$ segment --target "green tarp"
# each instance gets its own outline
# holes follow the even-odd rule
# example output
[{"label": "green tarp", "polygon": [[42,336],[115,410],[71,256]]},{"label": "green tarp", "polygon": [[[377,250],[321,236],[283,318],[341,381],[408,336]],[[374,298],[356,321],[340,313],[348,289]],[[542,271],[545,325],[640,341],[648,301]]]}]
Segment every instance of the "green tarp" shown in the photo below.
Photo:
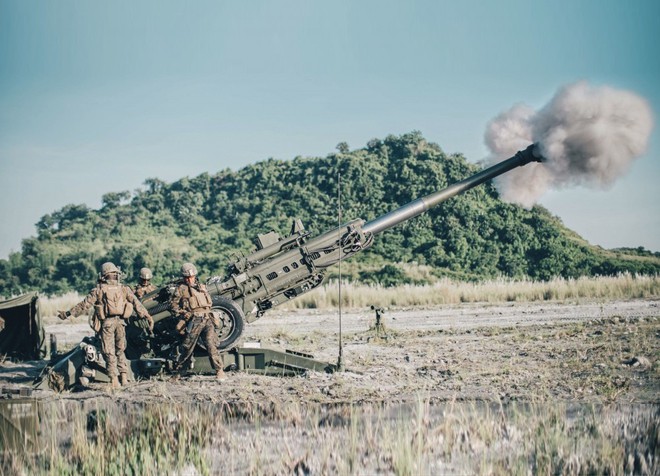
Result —
[{"label": "green tarp", "polygon": [[13,360],[39,360],[46,356],[45,335],[39,311],[39,299],[38,294],[34,292],[4,301],[0,301],[0,346],[0,358],[9,358]]}]

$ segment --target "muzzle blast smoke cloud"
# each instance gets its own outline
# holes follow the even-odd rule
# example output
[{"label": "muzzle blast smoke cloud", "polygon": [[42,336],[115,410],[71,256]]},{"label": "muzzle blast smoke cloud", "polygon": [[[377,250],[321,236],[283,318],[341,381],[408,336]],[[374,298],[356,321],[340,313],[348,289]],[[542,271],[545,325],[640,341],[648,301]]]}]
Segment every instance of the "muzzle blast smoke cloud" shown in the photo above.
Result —
[{"label": "muzzle blast smoke cloud", "polygon": [[485,140],[495,162],[504,159],[535,142],[546,161],[516,170],[495,180],[504,200],[531,207],[546,190],[576,185],[583,185],[596,188],[606,188],[627,172],[634,160],[645,153],[653,124],[652,112],[646,101],[632,92],[614,89],[606,86],[592,87],[586,82],[579,82],[562,87],[547,105],[537,111],[526,105],[517,105],[493,119],[488,125]]}]

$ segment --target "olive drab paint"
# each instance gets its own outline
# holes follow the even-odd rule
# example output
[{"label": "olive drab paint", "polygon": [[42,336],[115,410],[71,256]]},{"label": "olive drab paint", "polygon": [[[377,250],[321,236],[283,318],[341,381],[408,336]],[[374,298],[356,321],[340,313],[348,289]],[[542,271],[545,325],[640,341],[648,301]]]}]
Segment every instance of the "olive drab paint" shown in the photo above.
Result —
[{"label": "olive drab paint", "polygon": [[[321,284],[329,267],[371,246],[377,234],[408,220],[453,197],[498,176],[529,163],[543,161],[534,143],[512,157],[444,189],[418,199],[368,222],[361,219],[356,219],[315,237],[305,230],[300,220],[294,220],[290,234],[283,238],[274,231],[257,235],[255,251],[247,256],[241,255],[227,265],[225,276],[212,276],[206,283],[213,308],[219,313],[222,325],[218,332],[220,350],[228,348],[241,336],[244,322],[252,323],[269,310],[312,290]],[[176,284],[169,284],[152,293],[143,303],[154,319],[156,335],[174,330],[173,314],[168,304],[176,288]],[[197,270],[192,263],[185,263],[181,269],[181,276],[197,276]],[[157,356],[159,343],[168,348],[173,344],[164,334],[163,339],[154,343]],[[179,332],[172,332],[173,337]]]},{"label": "olive drab paint", "polygon": [[[247,255],[239,254],[229,263],[223,276],[213,276],[197,289],[205,289],[205,296],[200,296],[193,291],[182,290],[184,280],[197,276],[197,270],[192,263],[184,263],[181,269],[181,280],[169,283],[147,294],[141,301],[153,320],[153,335],[148,337],[142,321],[134,316],[128,319],[126,330],[128,358],[137,361],[146,375],[151,375],[162,367],[184,362],[175,352],[182,338],[197,341],[203,336],[205,347],[199,345],[183,346],[186,352],[208,352],[210,358],[219,350],[226,350],[225,357],[238,351],[233,346],[242,334],[245,323],[252,323],[271,309],[312,290],[321,284],[329,267],[370,247],[378,234],[415,217],[451,198],[505,173],[533,162],[544,162],[534,143],[512,157],[465,179],[436,192],[420,198],[370,221],[355,219],[314,237],[303,226],[301,220],[295,219],[289,235],[283,238],[274,231],[257,235],[255,251]],[[83,366],[81,351],[71,355],[70,361],[76,360],[78,368]],[[62,366],[61,378],[71,380],[75,377]],[[238,348],[239,369],[242,354]],[[180,297],[185,295],[187,304],[183,304]],[[218,368],[216,362],[211,362],[214,369]],[[186,315],[185,321],[179,318]]]}]

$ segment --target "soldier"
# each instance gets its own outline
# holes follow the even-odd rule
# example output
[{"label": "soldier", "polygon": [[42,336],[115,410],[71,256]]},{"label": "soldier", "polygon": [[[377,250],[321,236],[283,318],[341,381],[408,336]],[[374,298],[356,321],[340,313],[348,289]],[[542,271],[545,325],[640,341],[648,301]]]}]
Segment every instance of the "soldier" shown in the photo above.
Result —
[{"label": "soldier", "polygon": [[155,285],[152,284],[150,280],[151,280],[153,276],[151,271],[149,268],[143,267],[140,271],[140,282],[135,287],[134,294],[140,299],[145,295],[157,289]]},{"label": "soldier", "polygon": [[221,381],[225,380],[225,374],[223,368],[223,363],[217,348],[217,337],[215,326],[214,317],[211,312],[212,301],[205,285],[198,281],[196,267],[191,263],[184,263],[181,268],[182,281],[177,287],[170,301],[172,313],[180,318],[177,328],[185,337],[183,342],[180,356],[174,367],[179,373],[191,357],[197,341],[201,336],[207,349],[212,367],[216,372],[216,378]]},{"label": "soldier", "polygon": [[106,262],[101,267],[100,279],[96,287],[92,289],[85,299],[68,311],[57,311],[58,317],[63,320],[71,316],[78,316],[93,305],[95,309],[95,319],[98,319],[100,326],[96,331],[100,333],[102,348],[102,353],[106,361],[108,374],[111,379],[111,386],[115,388],[128,383],[128,366],[124,352],[126,347],[125,320],[129,318],[135,310],[140,317],[146,319],[151,330],[153,330],[153,321],[148,312],[135,296],[129,287],[119,282],[120,271],[112,262]]}]

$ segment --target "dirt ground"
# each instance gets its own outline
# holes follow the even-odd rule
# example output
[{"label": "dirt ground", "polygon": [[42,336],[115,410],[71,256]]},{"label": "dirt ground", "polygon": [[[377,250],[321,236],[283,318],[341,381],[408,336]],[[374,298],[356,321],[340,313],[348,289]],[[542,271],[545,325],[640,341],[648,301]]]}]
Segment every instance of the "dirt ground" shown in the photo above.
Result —
[{"label": "dirt ground", "polygon": [[[55,443],[48,467],[14,471],[18,474],[73,474],[106,458],[106,465],[122,463],[116,474],[126,474],[128,465],[137,473],[189,475],[217,474],[656,474],[660,466],[660,303],[658,299],[605,302],[474,304],[408,309],[386,309],[382,317],[384,332],[374,330],[375,314],[369,309],[347,311],[341,315],[343,371],[330,374],[311,371],[297,377],[278,377],[230,372],[225,383],[208,376],[192,376],[176,380],[163,375],[113,391],[99,383],[84,392],[36,390],[33,395],[43,406],[42,424],[53,425],[40,431]],[[241,341],[313,354],[316,359],[336,364],[339,352],[339,314],[332,310],[274,311],[247,327]],[[136,469],[148,459],[172,454],[171,449],[154,449],[152,440],[129,461],[120,445],[155,423],[156,442],[168,441],[159,435],[177,435],[172,448],[181,448],[181,427],[200,438],[184,447],[193,452],[153,469]],[[0,388],[27,387],[44,366],[44,362],[4,363],[0,367]],[[62,322],[48,318],[46,334],[56,334],[60,347],[76,345],[90,331],[85,321]],[[95,443],[100,436],[93,428],[101,411],[108,416],[106,433],[118,439],[101,450]],[[20,468],[14,456],[0,465],[0,470]],[[87,460],[79,455],[96,451]]]},{"label": "dirt ground", "polygon": [[[229,380],[219,384],[210,377],[194,376],[177,381],[164,377],[134,383],[118,391],[109,392],[102,386],[83,392],[36,391],[35,396],[46,401],[62,399],[85,400],[96,397],[122,401],[150,402],[164,399],[222,402],[249,407],[267,402],[273,405],[316,403],[411,402],[421,393],[432,402],[456,400],[523,400],[550,398],[577,401],[659,403],[660,399],[660,300],[633,300],[627,301],[565,303],[514,303],[491,305],[466,304],[419,309],[386,309],[383,315],[384,333],[374,331],[375,313],[369,309],[343,311],[341,318],[344,372],[330,374],[311,372],[299,377],[280,378],[229,372]],[[339,355],[339,315],[338,311],[297,310],[272,312],[246,327],[241,342],[259,342],[263,346],[311,353],[318,360],[336,363]],[[14,388],[28,384],[41,368],[39,363],[6,363],[0,367],[0,386]],[[74,345],[90,331],[84,319],[64,323],[47,318],[46,332],[57,336],[60,347]]]}]

